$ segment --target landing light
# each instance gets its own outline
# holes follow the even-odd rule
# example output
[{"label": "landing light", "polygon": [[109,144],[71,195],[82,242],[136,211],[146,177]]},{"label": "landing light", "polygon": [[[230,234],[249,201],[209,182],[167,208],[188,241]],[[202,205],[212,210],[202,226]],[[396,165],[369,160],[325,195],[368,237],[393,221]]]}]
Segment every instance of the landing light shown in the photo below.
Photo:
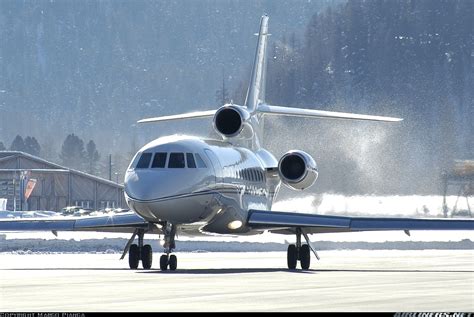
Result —
[{"label": "landing light", "polygon": [[242,226],[242,221],[238,220],[236,220],[231,222],[227,225],[229,229],[233,230],[238,229]]}]

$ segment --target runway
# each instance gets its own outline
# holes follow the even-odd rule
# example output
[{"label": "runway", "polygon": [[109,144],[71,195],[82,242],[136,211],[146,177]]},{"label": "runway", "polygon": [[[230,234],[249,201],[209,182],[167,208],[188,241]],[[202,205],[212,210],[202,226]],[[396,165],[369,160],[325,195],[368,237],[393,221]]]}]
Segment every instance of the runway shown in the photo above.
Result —
[{"label": "runway", "polygon": [[[286,266],[286,253],[281,252],[255,253],[178,253],[178,270],[174,272],[162,272],[158,270],[129,270],[127,261],[118,261],[120,254],[55,254],[23,255],[0,253],[0,311],[73,311],[78,312],[101,311],[474,311],[474,250],[376,251],[324,251],[320,252],[321,261],[316,261],[313,256],[310,271],[287,271]],[[153,266],[157,268],[160,253],[155,253]]]}]

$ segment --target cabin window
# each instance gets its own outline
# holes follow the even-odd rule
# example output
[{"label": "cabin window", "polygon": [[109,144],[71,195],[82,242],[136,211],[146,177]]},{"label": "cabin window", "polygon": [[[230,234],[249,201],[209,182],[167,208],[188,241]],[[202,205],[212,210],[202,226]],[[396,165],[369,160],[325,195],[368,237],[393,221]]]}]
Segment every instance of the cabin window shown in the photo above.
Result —
[{"label": "cabin window", "polygon": [[185,162],[184,153],[170,153],[169,163],[168,164],[168,168],[185,168]]},{"label": "cabin window", "polygon": [[152,163],[151,167],[154,168],[165,168],[167,153],[159,152],[160,153],[155,153]]},{"label": "cabin window", "polygon": [[195,153],[195,156],[198,169],[199,168],[205,168],[207,167],[205,163],[202,159],[200,155],[197,153]]},{"label": "cabin window", "polygon": [[186,153],[187,167],[190,168],[196,168],[196,165],[193,154],[191,153]]},{"label": "cabin window", "polygon": [[137,164],[136,168],[139,169],[147,168],[149,167],[152,155],[152,153],[143,153],[140,158]]}]

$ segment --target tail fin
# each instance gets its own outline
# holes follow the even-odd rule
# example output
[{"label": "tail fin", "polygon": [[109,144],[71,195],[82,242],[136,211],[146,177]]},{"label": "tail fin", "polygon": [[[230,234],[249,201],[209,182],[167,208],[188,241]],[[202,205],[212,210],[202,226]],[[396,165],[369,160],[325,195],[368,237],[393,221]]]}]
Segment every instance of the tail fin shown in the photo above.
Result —
[{"label": "tail fin", "polygon": [[270,34],[268,32],[268,21],[269,17],[265,15],[261,17],[260,27],[258,35],[258,40],[254,62],[250,81],[245,102],[245,105],[250,112],[253,113],[256,111],[258,104],[265,102],[265,88],[266,66],[266,56],[267,38]]}]

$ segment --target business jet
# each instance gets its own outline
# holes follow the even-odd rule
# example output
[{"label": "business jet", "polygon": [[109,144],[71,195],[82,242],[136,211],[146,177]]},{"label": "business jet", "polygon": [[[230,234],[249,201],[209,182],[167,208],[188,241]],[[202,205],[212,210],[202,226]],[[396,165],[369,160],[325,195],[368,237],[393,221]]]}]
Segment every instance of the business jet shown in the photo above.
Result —
[{"label": "business jet", "polygon": [[56,219],[0,220],[0,231],[27,230],[79,231],[130,232],[132,236],[126,245],[121,260],[128,254],[130,269],[137,269],[141,260],[143,269],[151,269],[153,255],[151,246],[143,243],[145,234],[161,234],[164,250],[159,262],[160,270],[177,270],[177,256],[171,252],[176,248],[175,240],[176,234],[214,234],[251,235],[266,231],[296,236],[296,244],[289,244],[287,251],[287,264],[289,269],[296,269],[298,261],[302,270],[309,270],[312,252],[318,260],[318,252],[309,239],[309,234],[335,232],[350,232],[384,230],[402,230],[408,234],[410,230],[474,230],[474,221],[466,220],[356,217],[346,217],[294,212],[271,211],[272,205],[282,184],[297,191],[305,190],[314,184],[318,177],[317,164],[310,154],[300,150],[291,150],[278,159],[261,146],[263,134],[263,122],[266,116],[285,116],[390,122],[397,122],[403,120],[398,118],[285,107],[270,105],[265,102],[266,55],[268,36],[268,16],[263,15],[260,22],[256,52],[246,99],[244,105],[226,104],[215,110],[203,111],[144,119],[139,123],[154,123],[167,121],[212,118],[213,127],[220,136],[219,140],[201,139],[196,137],[175,135],[159,138],[143,146],[136,154],[127,169],[124,182],[126,202],[133,212],[108,216]]}]

